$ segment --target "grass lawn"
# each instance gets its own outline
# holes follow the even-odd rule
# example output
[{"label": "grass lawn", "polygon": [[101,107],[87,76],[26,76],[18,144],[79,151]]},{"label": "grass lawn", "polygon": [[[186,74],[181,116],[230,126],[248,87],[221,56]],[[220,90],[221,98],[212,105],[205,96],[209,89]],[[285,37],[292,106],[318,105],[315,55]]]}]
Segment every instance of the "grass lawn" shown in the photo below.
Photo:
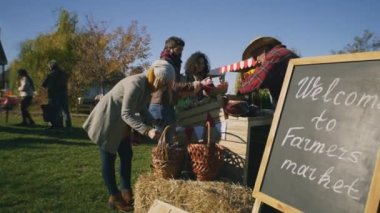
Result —
[{"label": "grass lawn", "polygon": [[[32,127],[25,127],[16,125],[21,121],[19,114],[10,114],[8,123],[5,122],[5,116],[3,111],[0,115],[0,212],[116,212],[107,206],[108,195],[101,176],[99,152],[97,146],[89,141],[81,126],[85,118],[73,116],[73,129],[69,132],[53,132],[44,130],[47,125],[42,119],[41,115],[34,115],[37,125]],[[140,174],[150,170],[151,149],[154,144],[144,143],[133,147],[134,154],[132,178],[134,183]]]}]

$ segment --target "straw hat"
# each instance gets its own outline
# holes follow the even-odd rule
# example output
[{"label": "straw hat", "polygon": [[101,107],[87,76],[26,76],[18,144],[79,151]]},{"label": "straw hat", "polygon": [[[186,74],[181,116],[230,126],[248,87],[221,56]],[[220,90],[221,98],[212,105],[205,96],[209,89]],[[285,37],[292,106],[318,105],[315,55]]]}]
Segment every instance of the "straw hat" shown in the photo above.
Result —
[{"label": "straw hat", "polygon": [[259,50],[263,47],[270,45],[272,45],[273,46],[282,44],[281,42],[276,39],[272,37],[259,37],[249,42],[251,43],[247,46],[242,55],[242,59],[244,60],[249,58],[253,56],[253,55],[257,55]]}]

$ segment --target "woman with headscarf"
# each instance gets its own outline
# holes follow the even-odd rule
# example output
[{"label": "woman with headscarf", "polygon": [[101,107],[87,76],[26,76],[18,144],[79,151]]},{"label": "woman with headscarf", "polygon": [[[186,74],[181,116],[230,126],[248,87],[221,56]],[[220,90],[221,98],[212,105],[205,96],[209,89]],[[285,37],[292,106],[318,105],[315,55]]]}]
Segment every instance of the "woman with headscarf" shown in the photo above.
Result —
[{"label": "woman with headscarf", "polygon": [[[171,64],[164,60],[156,60],[146,74],[139,74],[126,77],[114,86],[99,102],[90,114],[83,126],[90,139],[99,146],[102,165],[102,175],[106,186],[110,195],[108,204],[112,207],[122,211],[129,211],[133,209],[133,200],[131,182],[131,173],[132,151],[130,137],[128,137],[132,129],[156,141],[160,137],[161,133],[152,127],[154,120],[148,109],[152,93],[158,90],[166,90],[172,86],[175,78],[174,68]],[[117,153],[120,159],[121,190],[117,187],[115,177],[115,162]]]}]

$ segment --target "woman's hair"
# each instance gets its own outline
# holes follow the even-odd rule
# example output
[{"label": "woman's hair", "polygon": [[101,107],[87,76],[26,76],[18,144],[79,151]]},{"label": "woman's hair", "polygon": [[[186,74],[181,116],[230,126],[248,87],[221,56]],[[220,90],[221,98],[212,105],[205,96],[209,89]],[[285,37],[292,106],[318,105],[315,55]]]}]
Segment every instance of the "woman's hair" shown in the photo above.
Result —
[{"label": "woman's hair", "polygon": [[24,69],[19,69],[18,71],[18,75],[22,77],[26,77],[28,80],[30,84],[32,89],[33,89],[33,91],[35,90],[33,81],[30,76],[29,76],[27,71]]},{"label": "woman's hair", "polygon": [[185,44],[184,40],[180,38],[175,36],[173,36],[169,37],[165,42],[165,46],[164,49],[168,49],[177,47],[179,46],[184,47],[185,45]]},{"label": "woman's hair", "polygon": [[18,75],[21,76],[27,76],[28,74],[26,70],[24,69],[19,69],[18,71]]},{"label": "woman's hair", "polygon": [[189,76],[196,74],[196,66],[199,62],[199,59],[203,59],[205,64],[204,70],[200,71],[201,75],[205,77],[207,76],[210,71],[210,67],[209,60],[206,54],[203,53],[199,51],[193,53],[187,60],[185,64],[185,72],[188,80],[189,78]]}]

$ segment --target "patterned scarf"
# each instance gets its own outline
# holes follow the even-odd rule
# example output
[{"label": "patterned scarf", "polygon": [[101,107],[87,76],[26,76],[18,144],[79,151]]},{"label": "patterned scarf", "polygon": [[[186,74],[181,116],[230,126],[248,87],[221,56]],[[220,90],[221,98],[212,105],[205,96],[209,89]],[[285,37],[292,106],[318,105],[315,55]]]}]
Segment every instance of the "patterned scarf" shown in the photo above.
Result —
[{"label": "patterned scarf", "polygon": [[160,56],[160,60],[161,59],[167,60],[170,64],[171,63],[175,69],[176,73],[176,81],[178,81],[178,79],[182,62],[181,57],[176,55],[172,54],[169,49],[165,49],[161,52]]}]

